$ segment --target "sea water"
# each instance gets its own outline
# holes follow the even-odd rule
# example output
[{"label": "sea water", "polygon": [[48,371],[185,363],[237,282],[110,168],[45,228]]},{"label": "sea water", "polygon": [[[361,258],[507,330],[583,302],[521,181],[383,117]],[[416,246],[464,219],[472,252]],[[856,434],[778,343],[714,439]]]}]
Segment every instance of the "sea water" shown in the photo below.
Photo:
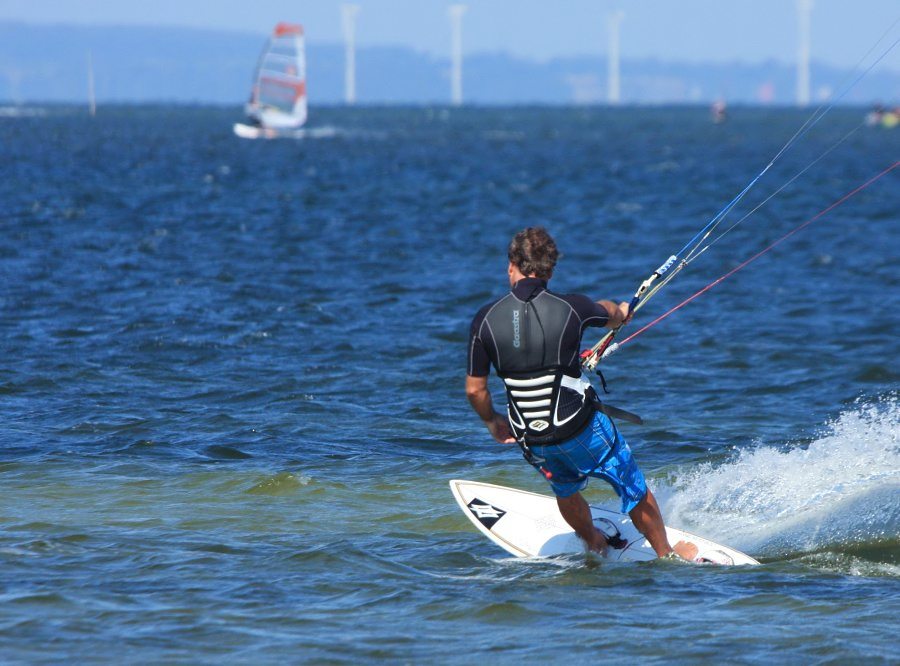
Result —
[{"label": "sea water", "polygon": [[[0,479],[0,661],[7,663],[496,663],[637,660],[643,663],[897,663],[900,604],[900,412],[897,330],[900,326],[900,169],[882,176],[830,211],[832,205],[897,162],[900,132],[863,126],[864,109],[834,109],[799,133],[811,111],[735,108],[726,123],[713,124],[703,108],[421,108],[313,109],[310,124],[320,130],[304,140],[245,141],[230,133],[239,109],[172,107],[101,108],[93,119],[80,109],[51,107],[0,116],[2,323]],[[479,534],[457,508],[446,482],[461,477],[547,493],[546,485],[513,448],[494,443],[466,402],[463,390],[468,326],[477,308],[506,291],[506,243],[523,226],[546,225],[562,250],[553,288],[624,301],[779,155],[714,233],[715,243],[647,304],[620,337],[638,330],[809,220],[801,230],[635,338],[602,363],[612,403],[643,415],[645,426],[621,425],[671,524],[733,545],[762,560],[762,567],[694,567],[661,562],[610,565],[584,556],[530,562],[511,558]],[[594,503],[617,504],[608,486],[593,480],[585,494]]]}]

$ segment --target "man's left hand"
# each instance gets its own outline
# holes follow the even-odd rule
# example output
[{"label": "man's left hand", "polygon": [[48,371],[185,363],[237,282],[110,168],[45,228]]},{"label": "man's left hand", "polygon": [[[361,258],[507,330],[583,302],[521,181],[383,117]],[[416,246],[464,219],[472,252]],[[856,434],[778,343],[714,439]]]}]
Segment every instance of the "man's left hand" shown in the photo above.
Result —
[{"label": "man's left hand", "polygon": [[509,425],[508,420],[501,415],[495,413],[493,418],[485,423],[489,431],[496,441],[505,444],[515,444],[516,440],[511,431]]}]

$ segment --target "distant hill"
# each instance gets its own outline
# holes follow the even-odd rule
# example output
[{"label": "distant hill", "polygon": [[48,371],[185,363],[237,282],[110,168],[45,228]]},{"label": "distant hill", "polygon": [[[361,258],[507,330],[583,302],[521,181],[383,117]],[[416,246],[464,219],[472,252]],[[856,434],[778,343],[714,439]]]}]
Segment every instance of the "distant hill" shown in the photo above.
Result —
[{"label": "distant hill", "polygon": [[[180,28],[47,26],[0,21],[0,104],[81,103],[87,99],[88,51],[93,61],[97,102],[138,103],[242,104],[249,92],[249,81],[265,35]],[[684,64],[646,60],[623,60],[621,71],[621,102],[628,104],[708,103],[720,97],[731,103],[767,103],[789,105],[794,103],[795,73],[793,66],[773,62],[762,64]],[[606,60],[600,57],[560,58],[541,64],[497,53],[470,55],[463,62],[464,102],[475,104],[600,104],[606,101]],[[357,102],[361,104],[446,104],[450,102],[449,61],[404,48],[369,47],[357,51]],[[344,51],[342,45],[318,43],[311,37],[307,45],[310,104],[339,104],[343,102]],[[845,104],[897,103],[900,98],[900,71],[866,75],[839,103]],[[848,72],[812,64],[813,100],[852,80]]]}]

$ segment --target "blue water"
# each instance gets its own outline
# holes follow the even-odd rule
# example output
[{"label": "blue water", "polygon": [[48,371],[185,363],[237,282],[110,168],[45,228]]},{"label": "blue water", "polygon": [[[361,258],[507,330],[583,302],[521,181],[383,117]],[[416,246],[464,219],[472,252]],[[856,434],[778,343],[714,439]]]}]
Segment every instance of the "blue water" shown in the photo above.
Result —
[{"label": "blue water", "polygon": [[[735,109],[726,124],[712,125],[705,109],[319,109],[311,117],[321,134],[299,141],[244,141],[230,134],[237,108],[102,108],[93,120],[82,109],[48,108],[0,116],[0,252],[2,327],[0,478],[0,661],[7,663],[496,663],[637,660],[643,663],[898,663],[897,622],[900,613],[900,369],[897,364],[900,318],[900,169],[892,171],[621,348],[603,364],[612,403],[642,414],[646,426],[622,425],[670,524],[734,545],[764,562],[753,568],[688,567],[659,562],[609,565],[580,557],[546,561],[516,561],[482,537],[456,507],[446,481],[466,478],[546,492],[546,483],[511,449],[492,442],[462,394],[467,330],[476,309],[505,290],[505,243],[524,225],[546,224],[564,252],[553,287],[621,301],[753,179],[809,118],[811,111]],[[744,219],[649,302],[623,334],[651,321],[898,161],[900,132],[860,126],[864,109],[833,109],[782,155],[719,229]],[[597,480],[586,491],[593,503],[615,503],[611,491]]]}]

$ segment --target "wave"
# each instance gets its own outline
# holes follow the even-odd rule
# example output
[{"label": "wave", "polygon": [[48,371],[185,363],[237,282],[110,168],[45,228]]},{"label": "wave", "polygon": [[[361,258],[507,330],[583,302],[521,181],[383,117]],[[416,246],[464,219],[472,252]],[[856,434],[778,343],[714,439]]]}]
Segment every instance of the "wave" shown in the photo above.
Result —
[{"label": "wave", "polygon": [[814,441],[774,445],[763,443],[735,452],[734,458],[724,463],[704,465],[674,472],[657,492],[668,523],[717,539],[762,558],[778,560],[827,553],[874,555],[882,563],[897,564],[900,546],[900,397],[893,395],[872,401],[859,400],[827,425]]}]

